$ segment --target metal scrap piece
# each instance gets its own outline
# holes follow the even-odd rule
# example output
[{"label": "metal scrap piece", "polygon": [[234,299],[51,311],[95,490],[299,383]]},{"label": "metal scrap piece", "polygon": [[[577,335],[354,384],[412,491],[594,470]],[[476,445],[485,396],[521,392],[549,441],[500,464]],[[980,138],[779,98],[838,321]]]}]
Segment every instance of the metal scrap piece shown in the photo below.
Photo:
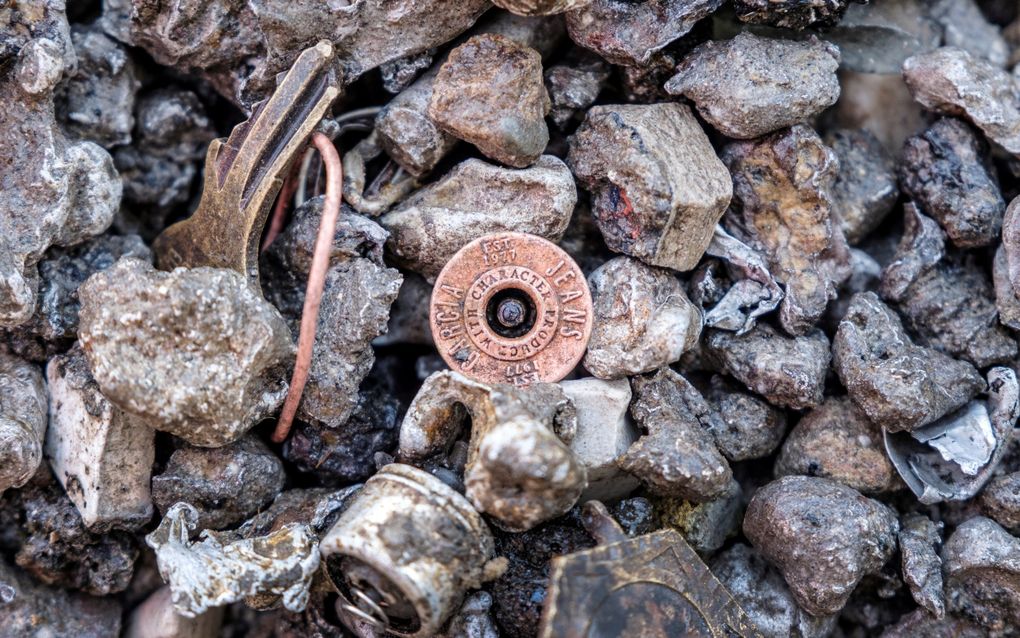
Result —
[{"label": "metal scrap piece", "polygon": [[190,267],[207,266],[233,269],[247,275],[258,290],[258,254],[261,235],[274,200],[282,185],[284,174],[338,94],[338,80],[333,63],[333,46],[324,41],[305,50],[284,77],[270,99],[256,108],[251,118],[234,128],[229,138],[214,140],[209,147],[204,170],[205,182],[198,208],[191,217],[170,227],[158,237],[153,245],[159,267],[168,270],[181,266]]},{"label": "metal scrap piece", "polygon": [[705,636],[761,637],[761,633],[728,592],[677,531],[664,530],[628,539],[599,501],[589,501],[585,507],[585,527],[601,543],[596,548],[553,558],[549,590],[539,632],[541,638],[578,638],[592,636],[642,636],[646,637]]},{"label": "metal scrap piece", "polygon": [[897,471],[921,502],[927,504],[945,501],[960,501],[970,499],[989,481],[1013,439],[1013,427],[1020,413],[1020,386],[1015,373],[1010,368],[996,367],[988,372],[988,398],[984,401],[976,400],[934,423],[909,433],[884,433],[886,450]]},{"label": "metal scrap piece", "polygon": [[195,617],[210,608],[229,604],[257,594],[282,595],[283,606],[290,611],[302,611],[307,603],[312,579],[318,569],[320,560],[315,532],[308,525],[291,523],[265,536],[242,538],[235,534],[203,531],[198,542],[191,543],[188,538],[198,521],[198,510],[186,503],[178,503],[169,510],[155,531],[146,536],[146,543],[154,549],[160,574],[171,588],[174,606],[182,616]]},{"label": "metal scrap piece", "polygon": [[757,318],[776,310],[783,298],[784,292],[769,271],[762,256],[744,243],[727,233],[723,227],[717,224],[706,254],[725,260],[733,271],[744,278],[735,282],[722,298],[705,316],[705,326],[734,331],[740,336],[748,332],[756,325]]}]

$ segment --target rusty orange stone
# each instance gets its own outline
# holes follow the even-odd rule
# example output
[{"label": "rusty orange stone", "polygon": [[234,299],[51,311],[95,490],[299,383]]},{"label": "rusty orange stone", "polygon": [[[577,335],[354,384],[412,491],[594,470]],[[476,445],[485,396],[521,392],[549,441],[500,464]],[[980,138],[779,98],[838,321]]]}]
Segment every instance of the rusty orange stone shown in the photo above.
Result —
[{"label": "rusty orange stone", "polygon": [[471,242],[458,251],[441,271],[435,283],[430,306],[430,325],[436,345],[442,357],[452,369],[484,383],[505,383],[522,386],[537,382],[557,382],[572,371],[585,353],[592,327],[593,315],[591,295],[584,275],[575,262],[559,247],[543,238],[525,233],[506,232],[487,235]]}]

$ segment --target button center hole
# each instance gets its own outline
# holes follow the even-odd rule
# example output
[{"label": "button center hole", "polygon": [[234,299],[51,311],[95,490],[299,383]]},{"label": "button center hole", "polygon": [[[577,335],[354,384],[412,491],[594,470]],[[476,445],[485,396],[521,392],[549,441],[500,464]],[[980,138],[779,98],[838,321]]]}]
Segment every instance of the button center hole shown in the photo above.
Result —
[{"label": "button center hole", "polygon": [[495,333],[504,338],[516,338],[528,333],[535,324],[537,311],[534,303],[530,296],[524,291],[516,288],[506,288],[495,293],[489,301],[486,308],[486,319],[489,326]]}]

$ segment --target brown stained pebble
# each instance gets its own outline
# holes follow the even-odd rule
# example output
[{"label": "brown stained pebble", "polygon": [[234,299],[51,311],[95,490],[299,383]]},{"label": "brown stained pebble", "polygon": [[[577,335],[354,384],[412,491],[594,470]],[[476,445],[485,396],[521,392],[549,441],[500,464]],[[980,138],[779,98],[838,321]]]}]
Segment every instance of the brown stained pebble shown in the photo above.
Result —
[{"label": "brown stained pebble", "polygon": [[802,638],[827,638],[835,627],[838,615],[810,615],[798,605],[782,575],[753,548],[743,543],[737,543],[715,556],[710,565],[713,573],[722,583],[766,638],[788,638],[795,636]]},{"label": "brown stained pebble", "polygon": [[966,123],[952,118],[944,118],[937,121],[922,134],[909,139],[905,145],[900,166],[900,182],[904,192],[914,200],[925,213],[935,218],[942,226],[955,245],[962,248],[991,245],[999,237],[1005,205],[993,167],[988,156],[987,146]]},{"label": "brown stained pebble", "polygon": [[442,359],[453,369],[483,383],[508,384],[521,387],[540,382],[551,383],[561,380],[571,372],[581,360],[590,337],[594,320],[591,295],[581,270],[562,249],[542,238],[522,233],[495,233],[480,237],[465,246],[454,255],[437,277],[429,307],[431,331]]},{"label": "brown stained pebble", "polygon": [[815,406],[822,402],[825,378],[829,368],[829,343],[824,333],[816,330],[804,336],[791,338],[783,335],[768,324],[759,324],[755,329],[743,335],[720,330],[709,330],[704,341],[705,355],[723,372],[735,378],[752,391],[762,396],[775,406],[802,409]]},{"label": "brown stained pebble", "polygon": [[951,613],[983,626],[987,631],[998,632],[1015,627],[1020,621],[1020,539],[1011,535],[990,519],[979,516],[964,522],[946,540],[942,553],[947,609]]},{"label": "brown stained pebble", "polygon": [[438,181],[414,193],[380,219],[380,224],[391,234],[387,244],[396,262],[422,275],[430,284],[456,252],[474,239],[494,232],[525,232],[556,241],[563,235],[577,200],[577,190],[569,169],[560,159],[546,155],[528,169],[512,169],[495,166],[476,159],[465,160]]},{"label": "brown stained pebble", "polygon": [[133,113],[136,94],[141,84],[135,64],[125,47],[105,35],[97,26],[83,27],[76,25],[72,28],[71,35],[78,61],[76,72],[57,87],[55,99],[57,117],[67,131],[78,138],[91,140],[107,148],[130,143],[134,121]]},{"label": "brown stained pebble", "polygon": [[672,95],[685,96],[694,102],[700,115],[724,135],[738,139],[752,139],[808,120],[836,102],[841,92],[836,73],[840,58],[839,50],[835,46],[815,38],[802,42],[763,38],[744,32],[731,40],[707,42],[695,49],[677,65],[676,75],[667,82],[665,88]]},{"label": "brown stained pebble", "polygon": [[983,514],[989,517],[1012,533],[1020,532],[1020,472],[1011,472],[993,478],[981,492],[978,503]]},{"label": "brown stained pebble", "polygon": [[706,397],[711,406],[721,416],[721,421],[712,421],[710,425],[715,442],[721,453],[730,461],[741,461],[766,457],[777,449],[786,431],[787,420],[784,412],[775,408],[760,398],[744,391],[721,375],[713,375]]},{"label": "brown stained pebble", "polygon": [[501,35],[483,34],[472,38],[452,51],[440,69],[435,81],[428,111],[429,116],[442,129],[453,136],[473,144],[485,155],[497,161],[519,168],[530,166],[541,156],[549,140],[548,129],[544,119],[552,106],[543,82],[541,56],[535,51]]},{"label": "brown stained pebble", "polygon": [[19,512],[18,521],[22,537],[12,550],[16,564],[42,583],[82,591],[99,597],[124,591],[128,588],[134,572],[134,566],[139,554],[138,544],[134,536],[121,530],[100,534],[91,532],[85,526],[75,506],[52,476],[49,468],[40,470],[27,485],[20,490],[7,492],[4,496]]},{"label": "brown stained pebble", "polygon": [[825,134],[824,143],[834,151],[839,163],[839,170],[832,188],[833,207],[848,244],[855,245],[877,228],[896,203],[899,194],[894,164],[876,137],[867,129],[839,129]]},{"label": "brown stained pebble", "polygon": [[105,638],[120,635],[122,606],[113,598],[98,598],[60,588],[41,585],[17,569],[0,560],[0,610],[3,614],[3,632],[11,637],[24,636],[73,636],[77,638]]},{"label": "brown stained pebble", "polygon": [[660,497],[655,500],[655,507],[661,525],[671,527],[681,533],[690,546],[702,556],[710,555],[720,549],[729,537],[735,535],[740,525],[743,511],[743,494],[739,485],[735,480],[731,480],[727,492],[715,499],[701,503],[695,503],[675,497]]},{"label": "brown stained pebble", "polygon": [[[375,118],[375,130],[381,146],[389,156],[410,174],[419,177],[426,175],[455,147],[457,139],[444,131],[428,116],[428,109],[443,58],[431,69],[382,108]],[[491,12],[471,32],[477,35],[486,33],[500,35],[538,52],[544,57],[549,55],[565,35],[562,18],[524,18],[501,12]]]},{"label": "brown stained pebble", "polygon": [[913,56],[904,63],[903,76],[916,101],[927,109],[937,113],[964,117],[984,132],[987,137],[1015,156],[1020,156],[1020,106],[1017,102],[1017,81],[1006,71],[961,49],[953,47],[943,47],[931,52]]},{"label": "brown stained pebble", "polygon": [[20,487],[31,479],[42,461],[44,439],[47,426],[47,391],[39,368],[12,355],[0,351],[0,496],[6,489]]},{"label": "brown stained pebble", "polygon": [[714,229],[730,201],[733,191],[731,180],[689,107],[673,103],[647,105],[609,105],[592,107],[571,141],[568,162],[579,182],[592,193],[592,212],[609,248],[655,265],[682,271],[694,268],[710,243]]},{"label": "brown stained pebble", "polygon": [[[327,234],[321,250],[325,265],[307,382],[296,407],[297,418],[311,424],[337,428],[347,421],[357,402],[357,388],[368,374],[375,359],[371,341],[385,332],[389,316],[389,308],[396,298],[402,281],[399,271],[383,264],[382,253],[388,234],[375,222],[347,210],[342,213],[331,234]],[[262,258],[266,297],[280,309],[295,336],[305,330],[303,323],[318,237],[324,222],[326,203],[320,198],[313,198],[295,211],[287,229],[272,245]]]},{"label": "brown stained pebble", "polygon": [[945,614],[945,603],[943,590],[942,561],[938,553],[942,544],[941,523],[937,524],[922,514],[912,513],[903,517],[899,537],[899,544],[902,560],[902,568],[903,578],[909,587],[914,600],[933,615],[941,619]]},{"label": "brown stained pebble", "polygon": [[792,476],[779,479],[756,491],[749,503],[743,524],[743,532],[759,552],[782,573],[797,603],[808,613],[819,616],[840,612],[862,577],[878,572],[894,554],[899,523],[893,510],[840,483],[822,478]]},{"label": "brown stained pebble", "polygon": [[621,468],[636,476],[655,494],[677,497],[699,503],[722,497],[730,490],[732,473],[728,463],[715,446],[711,432],[720,418],[697,390],[683,377],[669,368],[662,368],[654,376],[635,377],[632,382],[635,398],[631,406],[632,415],[638,427],[646,433],[616,462]]},{"label": "brown stained pebble", "polygon": [[833,209],[832,189],[838,172],[838,163],[835,155],[809,126],[797,125],[792,128],[755,141],[734,143],[726,147],[722,155],[734,178],[734,205],[725,223],[727,229],[764,256],[772,274],[785,286],[786,295],[780,308],[780,320],[784,329],[794,335],[807,334],[824,313],[827,303],[836,296],[838,287],[850,274],[850,256],[837,213]]},{"label": "brown stained pebble", "polygon": [[898,316],[880,301],[873,292],[855,294],[846,315],[839,325],[833,344],[833,366],[851,398],[871,420],[890,432],[915,429],[930,423],[963,405],[985,387],[985,382],[971,364],[957,360],[936,350],[916,345],[908,337]]},{"label": "brown stained pebble", "polygon": [[232,270],[210,268],[178,269],[171,273],[158,272],[141,260],[125,258],[109,269],[94,275],[79,289],[81,304],[79,337],[92,373],[104,395],[126,412],[142,417],[152,428],[176,434],[194,445],[216,447],[233,441],[281,405],[287,388],[285,378],[292,351],[289,331],[281,314],[250,287],[244,275]]},{"label": "brown stained pebble", "polygon": [[285,476],[282,463],[260,440],[251,436],[219,448],[209,449],[187,446],[177,449],[170,458],[164,470],[152,477],[153,500],[162,515],[166,515],[173,505],[183,500],[197,509],[197,530],[220,530],[236,525],[270,504],[283,488]]},{"label": "brown stained pebble", "polygon": [[849,4],[850,0],[735,0],[734,9],[739,19],[743,22],[754,24],[764,24],[791,29],[801,30],[810,26],[822,27],[835,25],[841,19]]},{"label": "brown stained pebble", "polygon": [[678,279],[670,271],[651,267],[629,257],[616,257],[596,270],[589,277],[593,303],[594,325],[584,362],[585,368],[595,376],[604,379],[614,379],[649,372],[678,361],[683,353],[695,346],[701,333],[702,319],[700,311],[688,300]]},{"label": "brown stained pebble", "polygon": [[76,346],[67,353],[50,359],[46,371],[50,400],[50,411],[45,450],[51,469],[78,510],[86,527],[96,532],[112,528],[137,529],[149,522],[153,512],[150,483],[155,452],[154,432],[135,416],[124,413],[103,395],[91,374],[81,349]]},{"label": "brown stained pebble", "polygon": [[827,398],[824,403],[807,413],[791,431],[784,443],[775,465],[775,476],[798,475],[816,476],[834,480],[867,494],[890,492],[901,486],[895,469],[886,456],[880,426],[873,424],[847,397]]},{"label": "brown stained pebble", "polygon": [[1010,362],[1017,354],[1017,341],[998,321],[993,287],[980,260],[972,255],[945,255],[945,236],[934,221],[920,214],[915,206],[909,204],[905,209],[905,231],[894,259],[884,270],[880,289],[881,295],[903,314],[906,325],[921,344],[970,362],[980,368]]},{"label": "brown stained pebble", "polygon": [[566,13],[567,29],[571,39],[577,44],[598,54],[613,64],[628,67],[653,65],[663,54],[663,49],[689,32],[698,21],[715,11],[723,4],[723,0],[688,0],[681,3],[668,0],[650,0],[643,2],[631,2],[627,0],[593,0],[588,6]]}]

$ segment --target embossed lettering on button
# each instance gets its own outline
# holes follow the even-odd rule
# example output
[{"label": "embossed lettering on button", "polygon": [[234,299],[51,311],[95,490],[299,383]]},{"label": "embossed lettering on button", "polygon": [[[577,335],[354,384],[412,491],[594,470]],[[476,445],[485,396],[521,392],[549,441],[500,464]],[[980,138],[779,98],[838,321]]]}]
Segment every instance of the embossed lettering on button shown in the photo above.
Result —
[{"label": "embossed lettering on button", "polygon": [[585,352],[592,328],[592,301],[585,277],[575,262],[560,248],[543,238],[523,233],[508,232],[491,234],[472,241],[456,253],[439,274],[431,297],[430,324],[440,354],[451,368],[480,381],[524,386],[536,382],[555,382],[565,377],[577,364]]}]

